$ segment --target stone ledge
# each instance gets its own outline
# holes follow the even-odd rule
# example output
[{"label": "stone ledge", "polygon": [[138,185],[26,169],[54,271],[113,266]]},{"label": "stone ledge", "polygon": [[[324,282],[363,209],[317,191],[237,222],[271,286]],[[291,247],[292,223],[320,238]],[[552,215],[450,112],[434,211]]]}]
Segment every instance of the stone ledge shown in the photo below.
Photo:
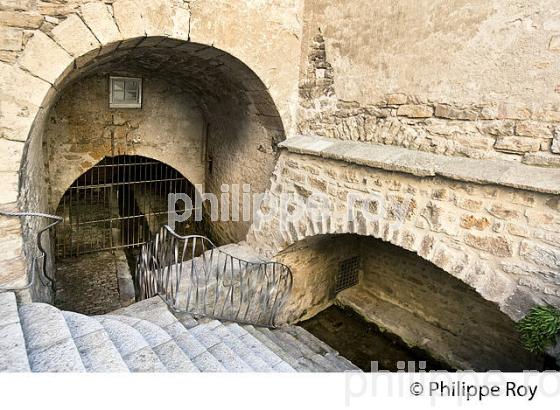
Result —
[{"label": "stone ledge", "polygon": [[278,145],[294,153],[312,155],[387,170],[407,173],[418,176],[441,176],[456,180],[485,184],[492,184],[550,194],[560,194],[560,169],[550,168],[542,168],[511,161],[488,159],[484,160],[460,157],[452,157],[419,151],[415,151],[400,147],[318,137],[298,135],[282,142]]}]

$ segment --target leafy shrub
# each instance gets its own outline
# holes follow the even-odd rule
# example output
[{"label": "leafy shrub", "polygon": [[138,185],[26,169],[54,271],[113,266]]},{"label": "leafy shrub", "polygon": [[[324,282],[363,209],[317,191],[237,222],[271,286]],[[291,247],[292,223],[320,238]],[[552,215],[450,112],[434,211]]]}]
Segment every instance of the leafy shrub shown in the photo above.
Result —
[{"label": "leafy shrub", "polygon": [[549,346],[554,345],[557,336],[560,332],[560,310],[550,305],[544,306],[535,306],[529,312],[517,325],[523,345],[531,352],[543,352]]}]

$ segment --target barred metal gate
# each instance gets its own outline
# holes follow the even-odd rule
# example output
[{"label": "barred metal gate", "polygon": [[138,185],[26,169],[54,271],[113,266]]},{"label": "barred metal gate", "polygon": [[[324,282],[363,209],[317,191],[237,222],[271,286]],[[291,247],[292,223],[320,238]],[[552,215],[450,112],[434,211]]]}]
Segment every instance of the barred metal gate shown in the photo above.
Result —
[{"label": "barred metal gate", "polygon": [[[55,233],[56,253],[59,258],[106,250],[141,247],[168,219],[168,193],[185,193],[194,199],[194,186],[176,170],[158,161],[140,156],[122,156],[107,157],[77,179],[66,192],[60,202],[56,213],[63,218],[63,223],[58,225]],[[197,233],[193,215],[188,220],[179,224],[175,229],[183,234]],[[180,213],[185,212],[184,205],[181,201],[174,211]]]}]

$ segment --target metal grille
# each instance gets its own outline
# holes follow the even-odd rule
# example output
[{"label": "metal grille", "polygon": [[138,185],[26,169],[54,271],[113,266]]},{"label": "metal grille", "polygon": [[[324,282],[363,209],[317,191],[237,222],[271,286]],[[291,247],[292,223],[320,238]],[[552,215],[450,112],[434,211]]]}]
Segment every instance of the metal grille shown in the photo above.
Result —
[{"label": "metal grille", "polygon": [[339,263],[339,268],[337,276],[336,275],[335,293],[337,293],[343,290],[351,287],[359,283],[359,273],[361,262],[360,256],[355,256],[344,260]]},{"label": "metal grille", "polygon": [[[56,213],[65,220],[58,226],[55,233],[57,257],[65,257],[106,250],[140,247],[168,220],[168,193],[186,193],[194,200],[194,186],[176,170],[162,163],[145,157],[121,155],[106,158],[78,178],[66,192],[61,200]],[[195,233],[194,214],[188,220],[177,225],[176,230],[182,234]],[[183,201],[177,201],[175,212],[181,213],[185,211]]]}]

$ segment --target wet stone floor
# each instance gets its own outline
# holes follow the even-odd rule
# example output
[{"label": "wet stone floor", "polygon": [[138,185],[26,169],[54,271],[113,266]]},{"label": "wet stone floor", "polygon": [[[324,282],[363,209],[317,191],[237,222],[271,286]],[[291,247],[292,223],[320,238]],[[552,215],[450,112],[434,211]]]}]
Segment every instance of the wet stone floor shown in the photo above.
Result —
[{"label": "wet stone floor", "polygon": [[[353,311],[336,306],[332,306],[310,319],[298,324],[335,349],[342,355],[366,372],[372,371],[372,362],[377,361],[379,370],[391,371],[406,370],[399,367],[398,362],[415,362],[417,367],[420,360],[426,362],[425,370],[453,370],[446,365],[435,360],[421,350],[408,348],[401,340],[394,336],[383,332],[376,326],[365,321]],[[414,369],[407,366],[406,371],[415,371]]]},{"label": "wet stone floor", "polygon": [[117,269],[118,258],[109,251],[99,252],[61,259],[57,260],[56,283],[57,289],[55,301],[55,305],[61,309],[89,315],[104,314],[117,309],[121,307]]}]

